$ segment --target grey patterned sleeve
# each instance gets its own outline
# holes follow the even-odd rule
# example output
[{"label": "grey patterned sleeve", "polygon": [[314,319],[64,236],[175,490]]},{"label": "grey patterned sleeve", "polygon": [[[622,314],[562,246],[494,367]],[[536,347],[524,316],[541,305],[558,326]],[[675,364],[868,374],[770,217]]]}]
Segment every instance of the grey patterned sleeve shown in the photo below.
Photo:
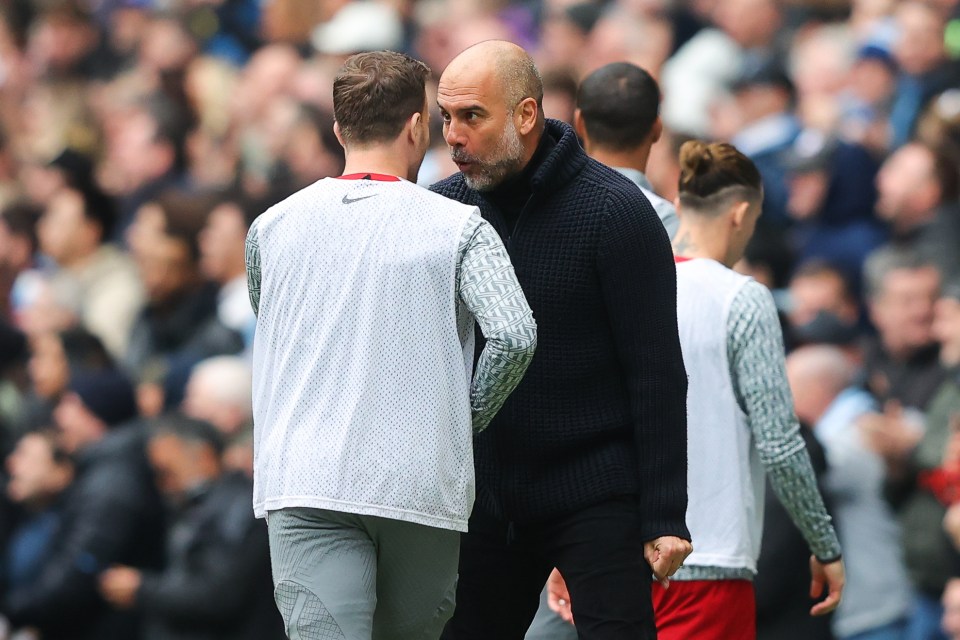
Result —
[{"label": "grey patterned sleeve", "polygon": [[832,560],[840,556],[840,545],[819,491],[810,459],[799,431],[800,427],[793,410],[793,402],[784,366],[782,333],[772,296],[764,286],[751,280],[732,300],[728,323],[728,356],[737,400],[747,416],[761,460],[769,476],[775,492],[806,540],[813,554],[821,560]]},{"label": "grey patterned sleeve", "polygon": [[473,315],[487,341],[476,366],[470,393],[474,432],[478,433],[486,428],[509,395],[519,383],[533,357],[537,340],[536,325],[505,248],[495,230],[475,212],[466,224],[461,238],[457,278],[459,296],[465,306]]},{"label": "grey patterned sleeve", "polygon": [[259,311],[261,276],[261,266],[258,239],[258,224],[259,220],[255,219],[250,228],[247,234],[245,244],[245,258],[248,292],[252,309],[257,316]]}]

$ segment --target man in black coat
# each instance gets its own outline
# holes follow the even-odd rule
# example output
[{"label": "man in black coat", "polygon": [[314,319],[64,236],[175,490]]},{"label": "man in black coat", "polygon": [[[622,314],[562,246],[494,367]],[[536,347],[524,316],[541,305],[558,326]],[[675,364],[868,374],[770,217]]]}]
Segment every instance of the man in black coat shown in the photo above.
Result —
[{"label": "man in black coat", "polygon": [[266,526],[254,518],[251,506],[252,482],[240,472],[225,472],[221,461],[224,445],[221,434],[210,423],[173,415],[160,419],[154,426],[147,450],[160,490],[176,514],[167,535],[167,564],[162,571],[144,571],[128,566],[112,567],[101,575],[100,581],[103,597],[120,610],[135,608],[144,615],[143,640],[281,640],[285,637],[280,613],[274,605]]},{"label": "man in black coat", "polygon": [[538,607],[539,593],[554,566],[566,578],[581,639],[655,638],[650,592],[650,571],[665,583],[691,550],[686,522],[686,376],[677,332],[676,273],[668,237],[651,205],[631,181],[587,157],[569,125],[543,118],[541,78],[528,54],[514,44],[489,40],[464,51],[444,71],[437,90],[444,134],[460,173],[433,186],[437,193],[478,207],[503,239],[539,327],[539,346],[530,368],[487,432],[475,439],[478,494],[468,532],[462,542],[456,612],[443,635],[444,639],[521,639]]},{"label": "man in black coat", "polygon": [[53,412],[61,447],[76,460],[75,477],[64,498],[61,524],[50,546],[50,551],[34,580],[0,594],[0,610],[15,627],[36,627],[45,640],[133,640],[139,637],[138,618],[129,612],[113,612],[99,596],[96,583],[97,573],[115,562],[158,567],[162,556],[162,510],[144,458],[142,432],[128,421],[135,416],[135,400],[132,386],[118,371],[83,371],[73,377],[70,388]]}]

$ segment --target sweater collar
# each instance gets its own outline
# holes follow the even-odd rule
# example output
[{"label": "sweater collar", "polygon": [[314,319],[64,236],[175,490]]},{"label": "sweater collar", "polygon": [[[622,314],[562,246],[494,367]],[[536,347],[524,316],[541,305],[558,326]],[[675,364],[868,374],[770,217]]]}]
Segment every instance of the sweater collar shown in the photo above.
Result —
[{"label": "sweater collar", "polygon": [[588,158],[581,146],[574,130],[569,124],[558,120],[547,119],[543,136],[550,136],[555,142],[553,148],[540,159],[539,165],[534,168],[530,180],[530,184],[534,193],[543,192],[552,192],[569,183],[583,168],[587,164]]}]

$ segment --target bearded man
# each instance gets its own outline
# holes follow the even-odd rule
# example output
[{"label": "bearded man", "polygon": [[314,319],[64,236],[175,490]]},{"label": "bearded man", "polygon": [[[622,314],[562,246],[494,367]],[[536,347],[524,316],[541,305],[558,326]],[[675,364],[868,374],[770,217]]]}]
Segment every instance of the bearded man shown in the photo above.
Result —
[{"label": "bearded man", "polygon": [[536,612],[543,583],[555,566],[566,578],[581,639],[654,638],[650,572],[665,583],[691,551],[687,526],[686,377],[677,330],[676,270],[667,233],[650,203],[629,179],[586,156],[571,126],[542,116],[542,80],[528,53],[511,43],[487,40],[457,55],[441,76],[437,92],[445,137],[461,172],[433,186],[438,193],[478,208],[502,237],[538,326],[538,349],[524,378],[493,420],[490,431],[476,437],[477,499],[461,548],[456,610],[442,638],[521,640]]}]

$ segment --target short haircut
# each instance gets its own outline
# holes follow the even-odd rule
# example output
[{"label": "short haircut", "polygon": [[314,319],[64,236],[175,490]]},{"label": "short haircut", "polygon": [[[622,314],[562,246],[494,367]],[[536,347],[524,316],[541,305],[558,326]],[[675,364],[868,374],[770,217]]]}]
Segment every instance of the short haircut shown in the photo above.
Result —
[{"label": "short haircut", "polygon": [[39,219],[43,212],[42,208],[25,201],[15,201],[4,207],[0,212],[0,223],[4,224],[11,235],[24,238],[29,242],[32,252],[36,252],[38,245],[36,226]]},{"label": "short haircut", "polygon": [[611,150],[624,151],[641,145],[650,135],[659,114],[661,95],[657,82],[646,70],[626,62],[616,62],[604,66],[587,76],[580,85],[577,96],[577,103],[588,135],[592,143]]},{"label": "short haircut", "polygon": [[62,331],[57,334],[64,352],[68,365],[72,369],[77,369],[85,371],[112,369],[114,365],[113,360],[99,338],[82,327],[74,327]]},{"label": "short haircut", "polygon": [[835,278],[841,286],[843,296],[847,299],[853,301],[857,301],[853,291],[853,287],[848,276],[835,264],[825,259],[819,258],[813,258],[804,262],[796,269],[791,278],[791,282],[803,278],[817,278],[828,277]]},{"label": "short haircut", "polygon": [[738,198],[756,202],[762,198],[763,191],[761,174],[754,163],[732,145],[725,143],[707,143],[697,140],[691,140],[681,145],[680,154],[679,200],[683,208],[704,214],[720,213],[731,199]]},{"label": "short haircut", "polygon": [[334,116],[344,141],[349,144],[365,145],[375,143],[392,141],[400,134],[408,118],[412,115],[423,111],[426,103],[425,82],[431,72],[427,65],[404,54],[386,51],[356,54],[347,59],[335,77],[333,87]]},{"label": "short haircut", "polygon": [[223,435],[212,425],[205,421],[187,417],[179,413],[170,413],[156,419],[151,431],[151,439],[156,439],[165,436],[171,436],[186,443],[203,445],[209,447],[215,454],[217,458],[221,457],[226,447]]},{"label": "short haircut", "polygon": [[922,252],[907,249],[891,245],[887,245],[876,250],[869,255],[864,263],[863,273],[866,289],[866,298],[873,300],[883,293],[885,278],[894,271],[903,270],[914,271],[924,269],[935,269],[940,273],[934,262]]},{"label": "short haircut", "polygon": [[152,202],[158,206],[164,218],[165,227],[164,232],[166,236],[182,242],[187,246],[192,261],[197,262],[200,256],[199,235],[205,224],[211,210],[220,203],[222,197],[220,193],[212,191],[202,192],[189,191],[178,188],[170,188],[160,193]]},{"label": "short haircut", "polygon": [[106,242],[110,240],[117,222],[119,213],[116,202],[94,183],[89,182],[75,186],[67,186],[66,189],[77,194],[81,199],[84,217],[98,226],[101,232],[100,242]]},{"label": "short haircut", "polygon": [[525,99],[534,98],[542,115],[543,91],[543,79],[532,58],[525,51],[518,55],[507,55],[498,60],[496,69],[498,77],[503,87],[505,100],[508,108],[512,109]]}]

